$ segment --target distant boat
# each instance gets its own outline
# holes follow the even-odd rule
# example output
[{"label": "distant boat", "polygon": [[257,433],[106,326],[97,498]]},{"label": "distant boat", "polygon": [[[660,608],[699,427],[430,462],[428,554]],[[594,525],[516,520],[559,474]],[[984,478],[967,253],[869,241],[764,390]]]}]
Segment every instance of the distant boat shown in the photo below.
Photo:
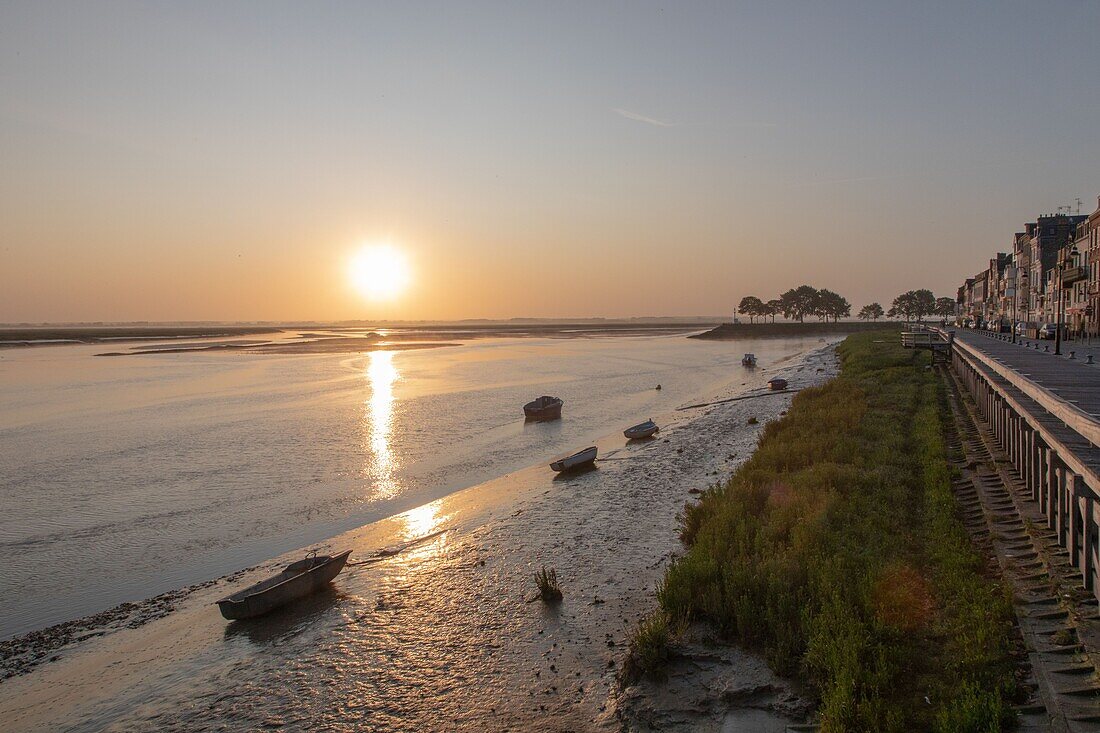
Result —
[{"label": "distant boat", "polygon": [[756,366],[757,362],[755,355],[751,353],[745,353],[741,361],[742,366],[751,368]]},{"label": "distant boat", "polygon": [[768,381],[769,388],[773,391],[781,391],[787,389],[788,385],[788,381],[785,379],[776,377]]},{"label": "distant boat", "polygon": [[624,436],[629,439],[637,439],[650,437],[659,431],[659,428],[651,419],[628,428],[624,432]]},{"label": "distant boat", "polygon": [[549,466],[556,472],[567,472],[591,465],[595,460],[597,456],[597,447],[592,446],[562,459],[552,462]]},{"label": "distant boat", "polygon": [[560,398],[549,396],[541,396],[523,406],[526,419],[540,421],[553,420],[560,419],[563,402]]},{"label": "distant boat", "polygon": [[281,573],[220,600],[217,603],[223,616],[227,619],[244,619],[263,615],[279,607],[320,590],[335,578],[343,569],[352,550],[348,550],[336,556],[312,556],[288,565]]}]

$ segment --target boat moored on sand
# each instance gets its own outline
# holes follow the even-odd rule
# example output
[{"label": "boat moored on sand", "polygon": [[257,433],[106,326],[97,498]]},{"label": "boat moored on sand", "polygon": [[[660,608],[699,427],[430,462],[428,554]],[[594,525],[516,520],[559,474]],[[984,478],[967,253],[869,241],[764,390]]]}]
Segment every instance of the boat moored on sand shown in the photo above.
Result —
[{"label": "boat moored on sand", "polygon": [[524,412],[526,420],[543,421],[560,419],[563,402],[560,398],[551,396],[544,395],[524,405]]},{"label": "boat moored on sand", "polygon": [[629,439],[637,439],[650,437],[659,431],[659,428],[654,421],[651,419],[626,429],[624,432],[624,436]]},{"label": "boat moored on sand", "polygon": [[352,551],[348,551],[332,556],[311,555],[302,560],[290,564],[279,574],[217,601],[220,611],[225,618],[229,620],[251,618],[262,615],[298,599],[316,592],[333,580],[343,569]]},{"label": "boat moored on sand", "polygon": [[551,469],[559,473],[572,471],[591,466],[594,462],[597,456],[597,447],[592,446],[566,457],[553,462],[550,465]]},{"label": "boat moored on sand", "polygon": [[773,391],[779,391],[786,390],[788,386],[788,380],[777,377],[772,379],[768,383],[769,389]]}]

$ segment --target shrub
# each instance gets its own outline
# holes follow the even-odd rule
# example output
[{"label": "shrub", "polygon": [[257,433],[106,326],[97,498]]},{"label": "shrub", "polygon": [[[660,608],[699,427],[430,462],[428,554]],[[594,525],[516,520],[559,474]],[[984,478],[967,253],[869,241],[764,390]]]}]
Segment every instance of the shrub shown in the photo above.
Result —
[{"label": "shrub", "polygon": [[535,572],[535,579],[539,592],[540,597],[544,603],[556,603],[562,601],[563,595],[558,580],[556,572],[553,568],[547,569],[544,565],[539,572]]}]

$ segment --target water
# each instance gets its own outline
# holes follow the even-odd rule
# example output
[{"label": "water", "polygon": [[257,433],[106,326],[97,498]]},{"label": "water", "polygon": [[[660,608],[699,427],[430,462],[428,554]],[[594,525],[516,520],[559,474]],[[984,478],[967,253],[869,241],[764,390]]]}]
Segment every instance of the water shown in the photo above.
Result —
[{"label": "water", "polygon": [[[57,346],[0,351],[0,546],[6,559],[0,569],[0,639],[220,575],[424,503],[454,491],[585,446],[604,435],[693,400],[727,394],[741,370],[736,345],[665,336],[591,338],[490,338],[445,348],[348,354],[171,353],[109,358],[95,356],[104,346]],[[564,420],[547,424],[524,424],[521,404],[545,392],[565,399]],[[804,340],[767,340],[748,345],[766,364],[800,348]]]}]

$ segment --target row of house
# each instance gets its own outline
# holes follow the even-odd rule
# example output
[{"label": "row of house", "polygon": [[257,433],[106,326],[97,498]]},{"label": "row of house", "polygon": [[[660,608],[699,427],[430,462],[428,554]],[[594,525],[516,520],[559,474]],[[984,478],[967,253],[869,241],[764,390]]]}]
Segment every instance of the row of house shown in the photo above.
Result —
[{"label": "row of house", "polygon": [[1070,338],[1088,335],[1100,337],[1100,196],[1095,210],[1091,215],[1062,213],[1041,216],[1013,235],[1010,251],[998,253],[990,260],[986,269],[966,279],[957,294],[959,319],[993,329],[1010,330],[1011,324],[1022,323],[1032,336],[1045,324],[1063,324],[1063,335]]}]

